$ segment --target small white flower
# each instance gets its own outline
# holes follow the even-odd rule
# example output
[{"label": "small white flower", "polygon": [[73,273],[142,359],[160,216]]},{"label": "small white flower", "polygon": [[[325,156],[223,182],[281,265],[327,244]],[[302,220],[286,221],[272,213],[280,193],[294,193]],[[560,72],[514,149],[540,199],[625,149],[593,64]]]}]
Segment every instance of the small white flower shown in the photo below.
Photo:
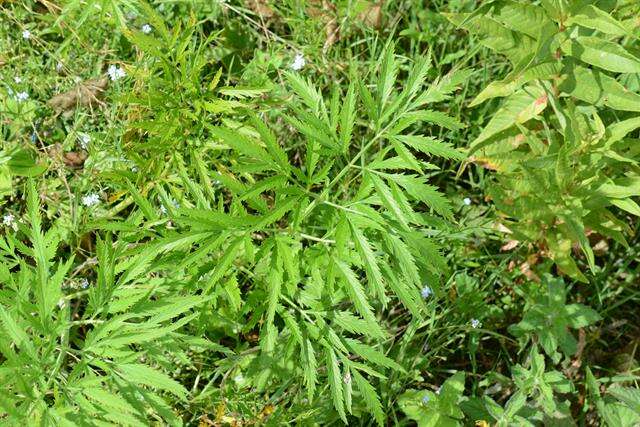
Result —
[{"label": "small white flower", "polygon": [[91,137],[89,135],[85,134],[81,134],[79,135],[80,143],[80,147],[84,150],[86,150],[88,146],[88,145],[91,141]]},{"label": "small white flower", "polygon": [[349,384],[351,383],[351,377],[350,372],[346,372],[343,378],[343,382],[348,385]]},{"label": "small white flower", "polygon": [[236,383],[240,383],[244,381],[244,378],[242,374],[237,374],[233,379]]},{"label": "small white flower", "polygon": [[295,70],[293,71],[298,71],[304,67],[306,63],[306,61],[303,54],[302,53],[298,53],[295,57],[293,62],[291,65],[291,69]]},{"label": "small white flower", "polygon": [[17,76],[15,77],[14,78],[14,82],[17,84],[21,83],[22,81],[21,77]]},{"label": "small white flower", "polygon": [[29,30],[23,30],[22,35],[23,39],[29,39],[31,38],[31,34]]},{"label": "small white flower", "polygon": [[91,207],[97,205],[100,201],[100,196],[94,193],[82,197],[82,204],[88,207]]},{"label": "small white flower", "polygon": [[422,403],[426,405],[427,404],[429,403],[430,399],[428,395],[424,395],[422,399]]},{"label": "small white flower", "polygon": [[145,24],[141,27],[141,31],[145,34],[147,34],[151,33],[152,29],[152,28],[149,24]]},{"label": "small white flower", "polygon": [[87,289],[89,286],[89,281],[85,278],[83,278],[80,283],[80,287],[83,289]]},{"label": "small white flower", "polygon": [[21,91],[23,92],[18,92],[15,97],[18,102],[22,102],[27,100],[29,98],[29,94],[25,91]]},{"label": "small white flower", "polygon": [[475,319],[475,318],[471,320],[471,324],[472,328],[477,328],[481,326],[481,322],[477,319]]},{"label": "small white flower", "polygon": [[471,205],[472,202],[470,198],[467,197],[463,199],[463,203],[468,206]]},{"label": "small white flower", "polygon": [[432,294],[433,293],[432,289],[428,286],[424,286],[421,291],[421,295],[423,299],[425,299],[429,298]]},{"label": "small white flower", "polygon": [[15,218],[13,214],[9,213],[3,216],[3,225],[8,226],[13,226],[15,223]]},{"label": "small white flower", "polygon": [[167,213],[167,208],[163,205],[161,205],[159,211],[160,209],[161,214],[166,215]]},{"label": "small white flower", "polygon": [[55,68],[57,72],[60,72],[62,70],[63,66],[64,65],[60,62],[57,63]]},{"label": "small white flower", "polygon": [[109,76],[112,81],[116,81],[126,76],[126,72],[123,69],[119,67],[114,65],[110,65],[107,72]]}]

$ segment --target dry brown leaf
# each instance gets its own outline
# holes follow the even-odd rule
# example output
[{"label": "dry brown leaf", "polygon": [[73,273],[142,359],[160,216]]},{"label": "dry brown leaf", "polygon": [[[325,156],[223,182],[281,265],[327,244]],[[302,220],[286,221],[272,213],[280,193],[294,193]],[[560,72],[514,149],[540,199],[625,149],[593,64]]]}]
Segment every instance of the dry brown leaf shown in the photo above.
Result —
[{"label": "dry brown leaf", "polygon": [[609,250],[609,246],[607,240],[603,239],[599,241],[593,246],[593,252],[597,255],[601,256],[606,254]]},{"label": "dry brown leaf", "polygon": [[311,0],[307,9],[308,15],[313,18],[319,18],[324,25],[325,34],[326,38],[323,47],[323,54],[334,44],[339,40],[340,32],[338,23],[336,6],[330,0]]},{"label": "dry brown leaf", "polygon": [[582,364],[582,356],[584,349],[586,345],[586,334],[583,328],[580,328],[578,332],[579,332],[579,336],[577,346],[577,350],[574,355],[573,360],[570,366],[564,370],[565,375],[569,378],[574,378]]},{"label": "dry brown leaf", "polygon": [[502,251],[509,251],[517,247],[519,243],[519,241],[515,240],[509,240],[508,242],[503,245],[500,249]]},{"label": "dry brown leaf", "polygon": [[382,22],[382,10],[383,2],[382,0],[376,3],[373,3],[370,5],[358,15],[358,18],[365,26],[377,29],[381,28]]},{"label": "dry brown leaf", "polygon": [[261,19],[266,20],[273,17],[275,15],[275,11],[269,6],[268,0],[247,0],[246,5],[250,9],[258,15]]},{"label": "dry brown leaf", "polygon": [[528,262],[523,262],[519,267],[520,272],[527,277],[530,281],[539,282],[540,282],[540,278],[539,277],[535,272],[531,270],[531,264]]},{"label": "dry brown leaf", "polygon": [[64,153],[63,157],[63,161],[65,164],[67,166],[74,169],[79,169],[83,167],[84,163],[88,156],[86,152],[83,151],[79,152],[74,152],[73,151]]},{"label": "dry brown leaf", "polygon": [[494,227],[496,230],[506,234],[512,234],[512,231],[504,225],[500,223],[498,223],[494,225]]},{"label": "dry brown leaf", "polygon": [[83,107],[92,106],[98,104],[108,84],[108,79],[104,77],[99,79],[94,79],[81,82],[69,91],[56,95],[47,102],[57,113],[67,113],[77,107]]},{"label": "dry brown leaf", "polygon": [[500,164],[491,159],[487,157],[471,156],[468,161],[476,164],[484,168],[489,170],[496,171],[500,170]]}]

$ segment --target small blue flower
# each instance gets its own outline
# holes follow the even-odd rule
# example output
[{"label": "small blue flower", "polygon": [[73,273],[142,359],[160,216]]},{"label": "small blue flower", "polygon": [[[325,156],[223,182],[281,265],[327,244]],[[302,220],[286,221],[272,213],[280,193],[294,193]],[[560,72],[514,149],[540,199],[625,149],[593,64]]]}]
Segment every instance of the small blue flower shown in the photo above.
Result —
[{"label": "small blue flower", "polygon": [[430,297],[433,293],[432,289],[428,286],[427,287],[426,285],[422,288],[421,293],[422,298],[426,299]]},{"label": "small blue flower", "polygon": [[471,324],[472,328],[477,328],[481,326],[481,322],[477,319],[475,319],[475,318],[471,320]]},{"label": "small blue flower", "polygon": [[422,399],[422,403],[425,404],[425,405],[429,403],[430,399],[431,398],[427,395],[424,395]]}]

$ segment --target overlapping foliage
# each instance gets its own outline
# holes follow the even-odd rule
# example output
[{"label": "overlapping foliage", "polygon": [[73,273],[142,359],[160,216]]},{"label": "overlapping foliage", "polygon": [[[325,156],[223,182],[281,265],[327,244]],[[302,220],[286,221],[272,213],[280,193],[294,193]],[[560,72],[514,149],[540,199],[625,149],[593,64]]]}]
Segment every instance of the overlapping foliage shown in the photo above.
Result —
[{"label": "overlapping foliage", "polygon": [[638,205],[628,197],[638,195],[638,177],[636,167],[636,151],[627,135],[640,126],[640,96],[637,92],[637,74],[640,70],[640,59],[634,53],[637,40],[635,19],[640,11],[638,2],[542,2],[538,4],[514,1],[497,1],[487,3],[472,13],[448,15],[451,21],[479,36],[480,43],[507,57],[513,68],[504,79],[490,83],[472,102],[471,107],[496,97],[505,98],[483,130],[470,145],[475,160],[498,172],[498,181],[488,192],[505,219],[506,225],[516,240],[532,243],[552,258],[565,273],[586,282],[571,254],[574,244],[579,246],[593,270],[595,257],[588,236],[594,232],[626,244],[625,236],[631,233],[629,226],[612,212],[612,206],[636,216],[640,213]]},{"label": "overlapping foliage", "polygon": [[640,420],[635,353],[638,293],[634,215],[639,216],[636,153],[640,112],[637,3],[630,1],[449,1],[418,10],[415,2],[323,1],[231,1],[193,4],[70,0],[60,4],[29,2],[0,5],[3,12],[0,103],[2,145],[0,158],[0,420],[9,425],[415,425],[636,425]]}]

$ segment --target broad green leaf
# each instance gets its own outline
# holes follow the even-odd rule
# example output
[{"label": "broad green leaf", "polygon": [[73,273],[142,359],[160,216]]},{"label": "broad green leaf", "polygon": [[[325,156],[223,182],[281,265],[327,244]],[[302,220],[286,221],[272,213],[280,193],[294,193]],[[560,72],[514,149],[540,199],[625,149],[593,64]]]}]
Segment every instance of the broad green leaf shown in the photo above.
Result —
[{"label": "broad green leaf", "polygon": [[541,87],[536,85],[530,85],[513,94],[513,95],[506,99],[503,105],[498,111],[494,113],[492,118],[480,134],[471,144],[472,149],[497,134],[515,125],[525,123],[540,114],[546,107],[548,103],[547,95]]},{"label": "broad green leaf", "polygon": [[619,44],[591,36],[579,36],[574,39],[569,39],[561,45],[563,52],[580,60],[586,63],[609,71],[623,73],[640,73],[640,59],[630,53]]},{"label": "broad green leaf", "polygon": [[535,39],[539,37],[542,29],[551,22],[545,13],[543,9],[536,5],[515,1],[497,1],[491,11],[491,17],[506,27],[514,31],[523,33]]},{"label": "broad green leaf", "polygon": [[623,36],[627,35],[627,30],[623,25],[609,14],[593,5],[594,4],[588,4],[582,8],[568,19],[566,25],[578,24],[584,27],[594,29],[606,34],[617,36]]},{"label": "broad green leaf", "polygon": [[575,97],[580,100],[596,105],[604,105],[610,108],[618,110],[640,112],[640,94],[630,91],[613,78],[601,72],[583,67],[577,66],[571,68],[562,82],[559,86],[560,90]]}]

